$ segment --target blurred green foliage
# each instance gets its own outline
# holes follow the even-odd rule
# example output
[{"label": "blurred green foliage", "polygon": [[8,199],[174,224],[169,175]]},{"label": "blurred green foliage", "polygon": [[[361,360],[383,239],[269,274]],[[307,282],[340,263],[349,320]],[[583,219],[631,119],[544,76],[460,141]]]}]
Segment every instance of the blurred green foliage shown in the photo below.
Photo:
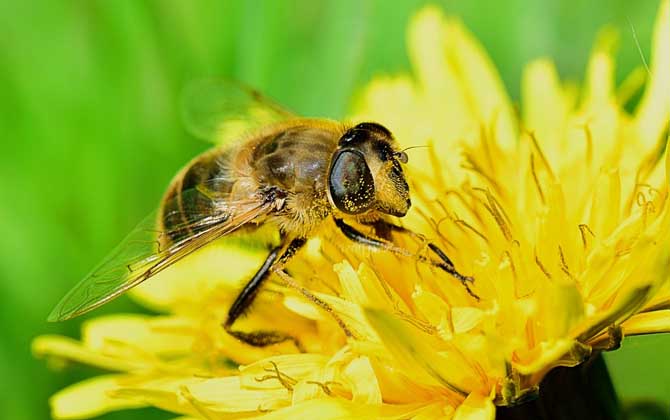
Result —
[{"label": "blurred green foliage", "polygon": [[[50,325],[44,321],[53,304],[157,203],[166,184],[179,167],[208,146],[189,136],[182,128],[177,107],[180,89],[190,80],[218,74],[252,84],[303,115],[342,117],[353,93],[376,74],[407,72],[410,65],[405,50],[404,31],[409,18],[425,1],[255,1],[58,1],[0,1],[0,133],[2,140],[1,165],[0,238],[0,394],[3,419],[48,419],[47,398],[58,389],[95,372],[81,366],[55,373],[29,353],[31,337],[47,332],[77,336],[80,320]],[[467,0],[446,0],[439,2],[447,12],[461,17],[479,38],[497,64],[513,99],[519,98],[519,80],[523,64],[537,56],[553,56],[563,77],[580,80],[596,32],[605,24],[613,24],[621,32],[619,79],[641,63],[628,23],[634,24],[644,53],[649,53],[651,27],[657,7],[657,1],[595,0],[591,1],[515,0],[504,2],[475,2]],[[664,398],[666,405],[670,394],[670,367],[663,363],[670,346],[668,337],[626,340],[623,348],[608,358],[616,386],[623,397]],[[156,409],[110,414],[105,419],[169,418]],[[124,297],[94,313],[142,310]]]}]

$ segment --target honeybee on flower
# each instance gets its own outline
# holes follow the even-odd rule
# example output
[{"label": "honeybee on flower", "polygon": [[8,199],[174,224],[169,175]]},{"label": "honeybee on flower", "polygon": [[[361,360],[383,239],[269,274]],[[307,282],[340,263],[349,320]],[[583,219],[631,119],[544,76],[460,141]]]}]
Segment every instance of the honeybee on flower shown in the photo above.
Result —
[{"label": "honeybee on flower", "polygon": [[[95,319],[84,324],[82,342],[51,335],[34,340],[34,352],[104,367],[117,372],[67,388],[51,399],[55,417],[89,416],[115,409],[151,405],[195,418],[247,417],[364,418],[495,418],[497,407],[510,406],[538,397],[543,378],[558,366],[578,367],[602,351],[618,348],[625,336],[669,331],[670,323],[670,212],[668,208],[670,169],[666,130],[670,113],[670,1],[662,2],[655,26],[649,79],[634,113],[624,110],[630,91],[615,90],[613,52],[607,35],[598,41],[591,56],[582,95],[560,81],[550,60],[532,61],[522,76],[521,116],[516,115],[492,63],[463,25],[429,6],[414,17],[407,32],[414,75],[377,78],[363,91],[351,117],[357,121],[382,121],[399,141],[398,150],[423,142],[430,146],[422,153],[415,153],[403,169],[412,192],[412,208],[402,220],[404,227],[421,235],[406,239],[406,245],[419,249],[433,242],[448,255],[456,268],[475,277],[475,300],[459,282],[447,281],[435,268],[384,253],[365,253],[343,245],[327,233],[306,243],[304,251],[291,262],[291,275],[331,310],[352,333],[349,337],[335,319],[295,289],[271,280],[252,314],[242,321],[250,331],[270,325],[293,333],[305,348],[302,353],[289,343],[251,349],[218,327],[241,282],[262,260],[264,250],[221,243],[205,248],[138,288],[133,295],[148,306],[167,312],[159,316],[119,315]],[[624,85],[635,85],[635,74]]]}]

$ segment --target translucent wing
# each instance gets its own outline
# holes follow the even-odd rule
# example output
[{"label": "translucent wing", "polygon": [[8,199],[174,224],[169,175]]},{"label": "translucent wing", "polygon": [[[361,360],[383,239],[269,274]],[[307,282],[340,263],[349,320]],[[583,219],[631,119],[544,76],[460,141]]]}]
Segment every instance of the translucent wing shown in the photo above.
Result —
[{"label": "translucent wing", "polygon": [[[182,210],[174,210],[174,214],[163,215],[164,220],[168,218],[189,221],[172,225],[169,229],[157,230],[157,212],[149,216],[132,231],[105,259],[72,289],[57,305],[48,317],[49,321],[62,321],[81,315],[104,304],[156,274],[205,245],[269,213],[276,207],[276,203],[265,198],[261,193],[248,199],[231,202],[223,195],[214,193],[204,194],[205,188],[199,188],[182,193],[182,200],[197,199],[201,203],[205,200],[210,200],[211,206],[198,206],[198,208],[210,208],[206,211],[190,210],[188,214]],[[179,209],[177,203],[166,203],[165,209]]]},{"label": "translucent wing", "polygon": [[187,129],[195,136],[220,145],[239,138],[249,132],[267,125],[289,119],[296,118],[294,114],[284,109],[279,105],[252,88],[224,79],[205,79],[190,83],[183,92],[182,99],[182,115]]}]

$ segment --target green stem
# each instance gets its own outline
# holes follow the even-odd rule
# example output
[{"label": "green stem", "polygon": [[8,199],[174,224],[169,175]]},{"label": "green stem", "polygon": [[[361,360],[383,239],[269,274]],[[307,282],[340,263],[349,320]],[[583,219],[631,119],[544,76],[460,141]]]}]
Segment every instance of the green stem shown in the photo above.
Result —
[{"label": "green stem", "polygon": [[534,400],[512,407],[498,407],[495,419],[504,420],[536,419],[540,420],[621,419],[621,408],[602,355],[598,353],[586,362],[578,366],[570,368],[564,367],[558,367],[549,372],[540,384],[539,396]]}]

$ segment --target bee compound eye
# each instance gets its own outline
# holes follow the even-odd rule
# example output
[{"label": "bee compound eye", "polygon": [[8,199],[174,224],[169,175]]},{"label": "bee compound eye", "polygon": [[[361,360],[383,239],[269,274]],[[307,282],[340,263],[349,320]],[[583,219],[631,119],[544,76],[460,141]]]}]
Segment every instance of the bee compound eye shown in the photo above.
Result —
[{"label": "bee compound eye", "polygon": [[353,150],[343,150],[338,152],[334,159],[330,170],[328,182],[330,194],[334,204],[341,211],[348,214],[359,214],[364,212],[370,208],[373,203],[375,193],[373,176],[363,156],[360,152]]}]

